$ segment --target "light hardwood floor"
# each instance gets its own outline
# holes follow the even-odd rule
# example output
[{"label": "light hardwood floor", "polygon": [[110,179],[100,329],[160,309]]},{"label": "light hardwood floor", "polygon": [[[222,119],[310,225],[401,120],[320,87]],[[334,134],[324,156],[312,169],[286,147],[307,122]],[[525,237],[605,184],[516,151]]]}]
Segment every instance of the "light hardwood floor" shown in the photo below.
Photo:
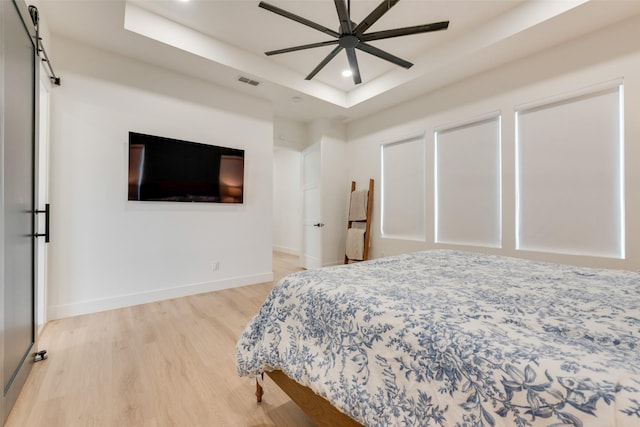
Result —
[{"label": "light hardwood floor", "polygon": [[[257,404],[254,394],[255,388],[250,379],[238,377],[235,367],[235,344],[241,332],[267,296],[274,283],[265,283],[48,322],[40,338],[40,348],[48,350],[49,358],[34,365],[26,384],[5,426],[9,427],[140,426],[260,426],[314,426],[304,413],[276,386],[267,379],[263,403]],[[297,269],[297,257],[274,252],[274,281]]]}]

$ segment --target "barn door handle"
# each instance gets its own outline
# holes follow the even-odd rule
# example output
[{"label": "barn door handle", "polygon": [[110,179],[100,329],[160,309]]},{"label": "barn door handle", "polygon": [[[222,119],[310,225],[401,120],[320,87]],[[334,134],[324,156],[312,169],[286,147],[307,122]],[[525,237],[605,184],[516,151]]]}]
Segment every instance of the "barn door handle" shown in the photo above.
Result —
[{"label": "barn door handle", "polygon": [[50,204],[47,203],[44,210],[37,210],[36,209],[35,214],[45,213],[45,233],[41,233],[35,234],[35,237],[45,237],[45,243],[49,243],[50,239]]},{"label": "barn door handle", "polygon": [[324,224],[322,223],[317,223],[312,226],[320,228],[324,226]]}]

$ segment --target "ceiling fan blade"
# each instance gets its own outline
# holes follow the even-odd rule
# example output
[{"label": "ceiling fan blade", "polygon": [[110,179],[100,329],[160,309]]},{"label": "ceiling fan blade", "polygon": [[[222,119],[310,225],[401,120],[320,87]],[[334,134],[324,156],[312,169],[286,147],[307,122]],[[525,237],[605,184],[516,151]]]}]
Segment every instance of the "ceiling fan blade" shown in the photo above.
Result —
[{"label": "ceiling fan blade", "polygon": [[371,26],[378,20],[392,7],[397,4],[399,0],[383,0],[366,18],[357,25],[354,31],[355,35],[360,36]]},{"label": "ceiling fan blade", "polygon": [[305,79],[306,80],[310,80],[340,52],[343,48],[344,47],[338,46],[331,52],[330,52],[328,56],[315,68],[314,69]]},{"label": "ceiling fan blade", "polygon": [[334,0],[335,5],[340,22],[340,26],[342,34],[351,34],[352,30],[351,20],[349,14],[345,0]]},{"label": "ceiling fan blade", "polygon": [[339,43],[337,39],[333,40],[315,43],[303,45],[287,48],[269,51],[264,54],[270,56],[285,53],[302,50],[311,48],[320,47]]},{"label": "ceiling fan blade", "polygon": [[407,69],[414,65],[409,62],[380,49],[362,42],[356,46],[356,48],[373,55],[402,67]]},{"label": "ceiling fan blade", "polygon": [[440,22],[422,25],[393,29],[369,33],[361,36],[361,40],[366,42],[367,41],[378,40],[402,36],[445,30],[448,29],[449,21]]},{"label": "ceiling fan blade", "polygon": [[340,34],[328,28],[304,18],[287,11],[276,6],[261,1],[258,6],[260,7],[287,18],[297,22],[315,29],[333,37],[338,38]]},{"label": "ceiling fan blade", "polygon": [[354,48],[346,48],[346,52],[350,68],[352,72],[354,84],[359,84],[362,82],[359,68],[356,55]]}]

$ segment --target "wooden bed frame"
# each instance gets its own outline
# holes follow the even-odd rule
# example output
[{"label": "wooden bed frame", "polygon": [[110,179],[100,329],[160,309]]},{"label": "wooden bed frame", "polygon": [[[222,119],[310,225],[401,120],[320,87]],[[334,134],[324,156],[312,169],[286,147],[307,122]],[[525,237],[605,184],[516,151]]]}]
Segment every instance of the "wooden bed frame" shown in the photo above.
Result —
[{"label": "wooden bed frame", "polygon": [[[333,427],[337,426],[346,427],[365,427],[357,422],[333,406],[330,402],[318,395],[309,388],[301,385],[287,376],[284,372],[277,370],[270,372],[265,372],[313,421],[319,427]],[[256,388],[256,395],[258,404],[262,401],[263,389],[258,381]]]}]

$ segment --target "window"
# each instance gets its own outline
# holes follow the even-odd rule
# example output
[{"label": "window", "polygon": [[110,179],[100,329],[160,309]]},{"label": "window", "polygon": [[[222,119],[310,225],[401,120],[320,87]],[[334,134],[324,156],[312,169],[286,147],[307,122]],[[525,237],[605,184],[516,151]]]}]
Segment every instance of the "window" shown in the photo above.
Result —
[{"label": "window", "polygon": [[500,116],[494,116],[489,118],[435,132],[435,242],[491,247],[501,247],[501,160],[500,137]]},{"label": "window", "polygon": [[382,161],[381,212],[381,231],[382,237],[424,241],[425,237],[425,166],[425,144],[423,136],[382,145],[381,150]]},{"label": "window", "polygon": [[624,258],[623,117],[623,87],[619,82],[571,98],[516,110],[516,228],[516,249],[617,258]]}]

